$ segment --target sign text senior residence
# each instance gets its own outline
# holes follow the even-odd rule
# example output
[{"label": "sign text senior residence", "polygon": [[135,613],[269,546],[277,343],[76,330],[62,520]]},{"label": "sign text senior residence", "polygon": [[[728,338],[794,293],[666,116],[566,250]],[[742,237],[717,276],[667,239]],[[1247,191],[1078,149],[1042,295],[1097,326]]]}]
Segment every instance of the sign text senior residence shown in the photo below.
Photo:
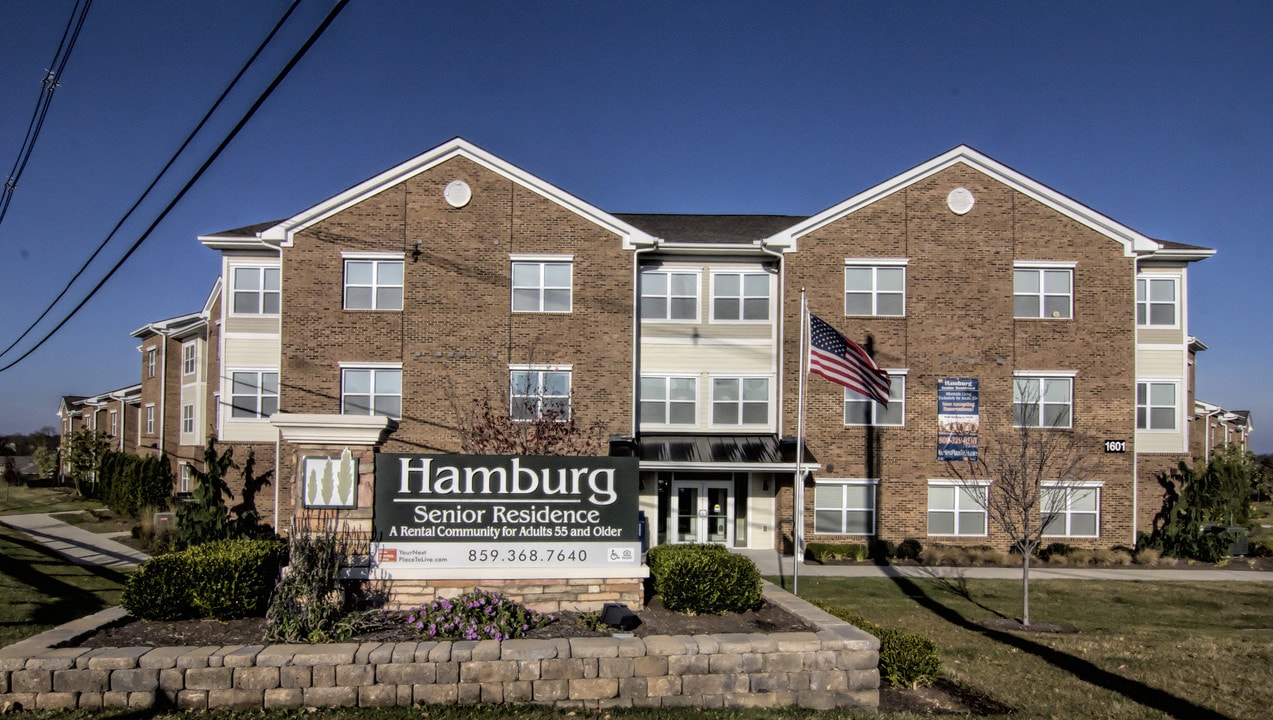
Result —
[{"label": "sign text senior residence", "polygon": [[443,571],[482,568],[532,569],[577,568],[630,568],[639,566],[637,461],[633,458],[595,457],[380,454],[376,461],[373,563],[391,573],[401,570]]}]

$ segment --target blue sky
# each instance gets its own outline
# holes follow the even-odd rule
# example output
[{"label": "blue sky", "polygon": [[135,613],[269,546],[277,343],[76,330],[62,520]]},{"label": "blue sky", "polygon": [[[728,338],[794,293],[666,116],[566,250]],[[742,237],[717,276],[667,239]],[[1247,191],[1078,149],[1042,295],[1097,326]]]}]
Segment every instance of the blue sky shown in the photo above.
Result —
[{"label": "blue sky", "polygon": [[[1273,322],[1268,242],[1273,221],[1273,32],[1271,3],[845,3],[375,2],[353,2],[194,189],[96,298],[41,350],[0,376],[0,432],[25,432],[53,423],[59,395],[95,393],[138,382],[141,364],[130,332],[150,321],[200,310],[218,270],[218,256],[196,242],[199,234],[282,218],[458,135],[584,199],[612,212],[812,214],[963,142],[1146,235],[1218,249],[1190,272],[1190,331],[1211,346],[1199,361],[1199,398],[1254,413],[1254,449],[1273,453]],[[0,230],[0,349],[8,345],[47,304],[158,171],[288,5],[278,0],[203,3],[96,0],[57,90],[41,136]],[[0,176],[12,163],[74,0],[0,0]],[[153,218],[332,5],[306,1],[273,51],[212,124],[204,140],[87,274],[96,279]]]}]

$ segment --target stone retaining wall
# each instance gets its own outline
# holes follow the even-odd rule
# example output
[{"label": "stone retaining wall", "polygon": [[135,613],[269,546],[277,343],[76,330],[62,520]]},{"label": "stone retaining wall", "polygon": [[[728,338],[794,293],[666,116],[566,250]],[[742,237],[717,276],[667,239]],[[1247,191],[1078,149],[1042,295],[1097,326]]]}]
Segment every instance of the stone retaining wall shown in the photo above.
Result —
[{"label": "stone retaining wall", "polygon": [[789,594],[767,584],[765,598],[804,619],[817,630],[809,632],[489,641],[459,641],[208,647],[38,648],[36,638],[0,650],[0,701],[35,710],[170,705],[183,709],[331,707],[489,703],[535,703],[566,707],[767,707],[793,705],[821,709],[851,706],[878,707],[878,640]]}]

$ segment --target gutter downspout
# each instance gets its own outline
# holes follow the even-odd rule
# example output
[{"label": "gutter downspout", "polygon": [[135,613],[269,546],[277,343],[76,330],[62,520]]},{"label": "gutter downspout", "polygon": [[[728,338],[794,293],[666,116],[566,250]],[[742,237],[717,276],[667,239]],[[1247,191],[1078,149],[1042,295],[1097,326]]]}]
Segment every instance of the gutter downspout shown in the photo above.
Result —
[{"label": "gutter downspout", "polygon": [[783,378],[785,339],[784,329],[785,325],[785,256],[783,252],[770,249],[762,239],[754,241],[760,251],[777,259],[778,265],[778,303],[776,316],[777,332],[777,368],[778,372],[777,393],[777,401],[778,415],[776,424],[779,438],[783,435],[783,414],[784,387]]},{"label": "gutter downspout", "polygon": [[1134,257],[1133,262],[1133,306],[1132,321],[1134,342],[1133,347],[1134,356],[1133,361],[1134,376],[1133,381],[1133,484],[1133,494],[1132,501],[1133,515],[1132,519],[1130,545],[1135,548],[1139,532],[1139,447],[1135,441],[1137,426],[1136,420],[1137,388],[1139,380],[1139,327],[1137,323],[1135,302],[1136,296],[1136,286],[1139,276],[1139,257]]}]

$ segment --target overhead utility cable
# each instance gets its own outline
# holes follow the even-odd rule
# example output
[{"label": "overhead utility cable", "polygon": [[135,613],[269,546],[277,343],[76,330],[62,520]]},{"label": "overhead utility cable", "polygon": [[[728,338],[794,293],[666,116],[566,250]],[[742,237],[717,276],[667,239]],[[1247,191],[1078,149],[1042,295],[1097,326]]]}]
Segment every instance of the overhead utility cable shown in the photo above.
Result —
[{"label": "overhead utility cable", "polygon": [[225,99],[273,39],[299,5],[302,0],[295,0],[263,41],[216,100],[211,107],[135,202],[119,220],[109,233],[44,310],[9,346],[0,351],[0,357],[6,355],[26,337],[47,316],[115,236],[123,225],[149,195],[218,109]]},{"label": "overhead utility cable", "polygon": [[339,0],[322,22],[258,98],[232,130],[225,137],[190,179],[109,271],[60,323],[46,334],[32,347],[15,360],[0,368],[0,372],[7,371],[28,357],[54,335],[81,310],[124,264],[195,184],[259,109],[327,29],[350,0]]},{"label": "overhead utility cable", "polygon": [[3,223],[19,180],[32,154],[52,100],[53,94],[59,85],[61,75],[69,59],[93,0],[83,0],[83,6],[77,1],[49,68],[42,82],[42,87],[31,119],[14,165],[4,183],[0,196],[0,223]]}]

